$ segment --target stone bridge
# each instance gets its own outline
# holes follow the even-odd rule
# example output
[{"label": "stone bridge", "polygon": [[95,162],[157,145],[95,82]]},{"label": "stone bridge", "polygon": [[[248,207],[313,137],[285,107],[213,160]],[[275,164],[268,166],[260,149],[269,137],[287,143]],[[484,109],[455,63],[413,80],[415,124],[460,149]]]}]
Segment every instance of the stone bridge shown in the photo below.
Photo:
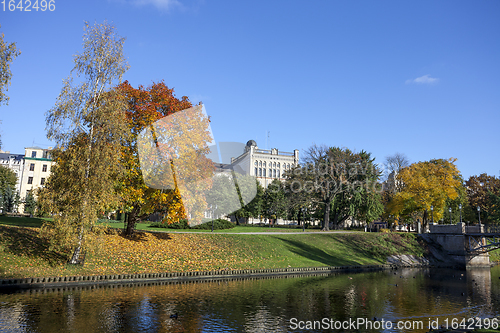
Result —
[{"label": "stone bridge", "polygon": [[464,222],[450,225],[430,225],[430,233],[421,234],[421,236],[429,245],[434,256],[450,266],[475,267],[490,267],[490,262],[488,252],[500,248],[500,231],[493,228],[487,228],[483,225],[479,226],[466,226]]}]

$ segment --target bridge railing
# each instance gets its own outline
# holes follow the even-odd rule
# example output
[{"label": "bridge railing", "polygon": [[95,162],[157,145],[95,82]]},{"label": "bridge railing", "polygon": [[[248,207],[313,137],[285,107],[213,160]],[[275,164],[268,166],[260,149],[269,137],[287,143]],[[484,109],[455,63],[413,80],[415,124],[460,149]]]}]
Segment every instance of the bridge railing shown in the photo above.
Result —
[{"label": "bridge railing", "polygon": [[500,233],[500,226],[498,225],[487,225],[486,227],[485,225],[484,232],[487,233]]}]

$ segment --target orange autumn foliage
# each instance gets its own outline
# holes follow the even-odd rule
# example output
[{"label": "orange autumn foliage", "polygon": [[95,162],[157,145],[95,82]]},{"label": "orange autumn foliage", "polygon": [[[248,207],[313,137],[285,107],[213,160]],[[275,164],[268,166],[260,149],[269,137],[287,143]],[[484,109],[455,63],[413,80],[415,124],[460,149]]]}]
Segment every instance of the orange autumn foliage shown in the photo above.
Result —
[{"label": "orange autumn foliage", "polygon": [[[126,234],[132,234],[136,223],[153,213],[158,212],[166,216],[165,222],[172,223],[186,217],[191,214],[186,211],[186,205],[177,186],[169,188],[153,188],[146,185],[141,168],[138,150],[138,138],[143,130],[151,128],[162,118],[192,107],[191,103],[187,97],[177,98],[174,93],[174,89],[169,88],[162,82],[156,83],[145,89],[142,85],[134,89],[126,80],[116,88],[124,95],[128,105],[126,113],[127,120],[132,134],[128,140],[123,143],[123,148],[121,152],[121,160],[126,170],[126,174],[120,184],[120,189],[123,205],[129,216]],[[201,151],[208,152],[207,142],[211,140],[208,129],[208,119],[201,123],[205,125],[205,130],[193,131],[197,136],[189,136],[189,140],[193,141],[201,147]],[[163,168],[170,168],[168,161]],[[158,149],[162,148],[160,144],[156,144]],[[182,170],[173,170],[178,174]],[[203,200],[201,200],[200,206],[203,206]]]}]

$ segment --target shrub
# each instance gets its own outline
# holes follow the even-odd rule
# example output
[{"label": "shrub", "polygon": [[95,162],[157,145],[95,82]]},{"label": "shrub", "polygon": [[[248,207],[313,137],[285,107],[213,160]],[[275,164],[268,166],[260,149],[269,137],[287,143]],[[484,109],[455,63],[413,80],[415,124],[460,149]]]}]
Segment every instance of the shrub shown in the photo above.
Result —
[{"label": "shrub", "polygon": [[[214,221],[214,230],[217,230],[230,229],[235,227],[235,224],[229,221],[222,219],[217,219],[215,220]],[[194,229],[211,230],[212,226],[212,221],[209,221],[193,227],[191,228]]]},{"label": "shrub", "polygon": [[390,231],[391,230],[384,228],[382,228],[378,231],[384,233],[389,233]]},{"label": "shrub", "polygon": [[178,222],[169,224],[166,222],[158,221],[160,222],[155,222],[151,223],[149,227],[163,228],[174,229],[190,229],[187,219],[182,219]]},{"label": "shrub", "polygon": [[[191,227],[189,225],[187,219],[183,219],[178,222],[170,224],[166,223],[158,222],[151,223],[149,227],[163,228],[174,229],[192,229],[211,230],[212,226],[212,222],[210,221]],[[218,230],[234,228],[235,224],[226,220],[222,219],[215,219],[214,222],[214,230]]]}]

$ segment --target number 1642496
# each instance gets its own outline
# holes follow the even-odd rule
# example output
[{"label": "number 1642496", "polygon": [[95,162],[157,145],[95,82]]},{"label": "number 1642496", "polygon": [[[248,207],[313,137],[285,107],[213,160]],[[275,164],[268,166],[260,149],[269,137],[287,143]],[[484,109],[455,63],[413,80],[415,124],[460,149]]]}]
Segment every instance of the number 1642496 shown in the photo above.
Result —
[{"label": "number 1642496", "polygon": [[44,11],[48,10],[51,11],[55,11],[55,0],[2,0],[0,3],[3,6],[1,7],[3,11]]}]

